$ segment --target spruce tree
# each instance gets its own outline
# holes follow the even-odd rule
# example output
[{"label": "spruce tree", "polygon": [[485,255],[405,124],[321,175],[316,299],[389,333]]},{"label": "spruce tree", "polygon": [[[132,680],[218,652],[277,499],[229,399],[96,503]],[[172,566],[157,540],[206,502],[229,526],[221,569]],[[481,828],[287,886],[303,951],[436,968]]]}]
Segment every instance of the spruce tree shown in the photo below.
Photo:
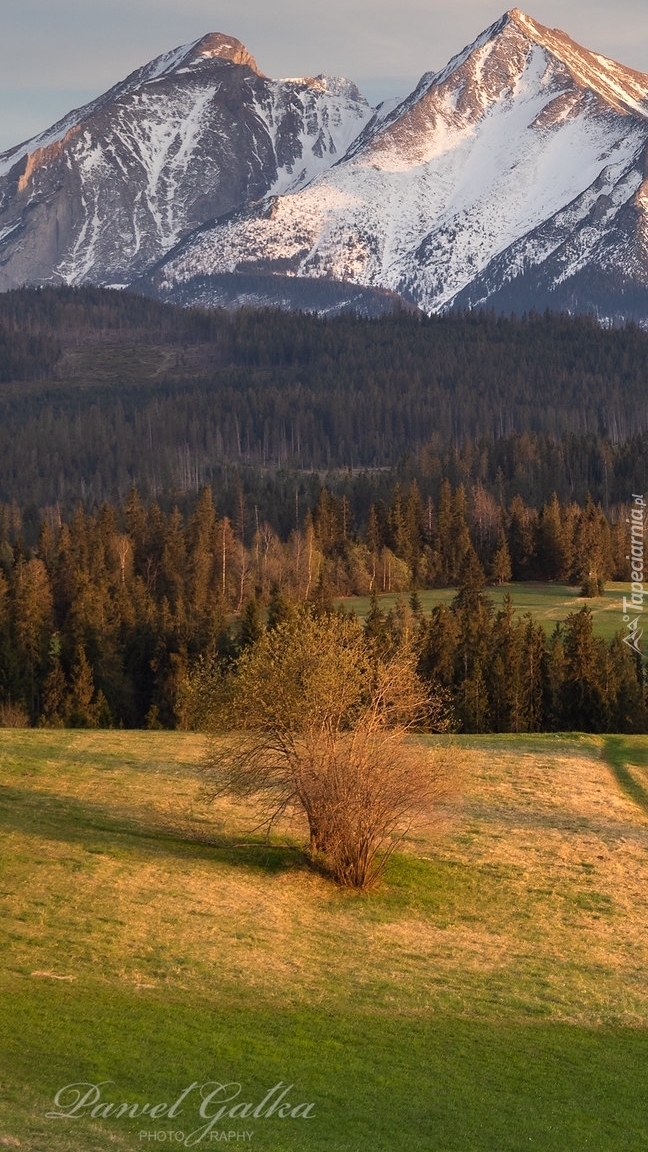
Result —
[{"label": "spruce tree", "polygon": [[565,663],[562,695],[564,726],[571,730],[600,732],[608,729],[611,702],[604,690],[602,676],[606,661],[605,645],[601,639],[594,636],[592,611],[585,605],[579,612],[569,614],[564,624],[564,643]]},{"label": "spruce tree", "polygon": [[269,631],[273,630],[280,624],[285,621],[292,619],[294,612],[294,606],[287,597],[282,594],[278,582],[274,581],[271,586],[270,593],[270,598],[267,613],[267,627]]},{"label": "spruce tree", "polygon": [[244,650],[252,646],[259,640],[263,633],[264,629],[259,605],[257,600],[253,597],[247,601],[241,614],[238,643],[239,649]]},{"label": "spruce tree", "polygon": [[506,535],[503,528],[500,528],[496,550],[493,556],[490,567],[490,577],[492,581],[500,585],[507,583],[511,580],[512,572],[511,560],[507,542]]}]

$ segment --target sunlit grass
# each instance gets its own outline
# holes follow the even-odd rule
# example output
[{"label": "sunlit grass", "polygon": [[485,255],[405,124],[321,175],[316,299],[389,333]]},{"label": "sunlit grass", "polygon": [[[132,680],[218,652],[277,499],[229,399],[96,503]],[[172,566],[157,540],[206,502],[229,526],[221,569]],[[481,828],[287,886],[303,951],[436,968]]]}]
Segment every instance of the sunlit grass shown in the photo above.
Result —
[{"label": "sunlit grass", "polygon": [[306,866],[296,826],[268,844],[249,832],[254,823],[246,809],[224,802],[208,807],[200,797],[201,736],[176,733],[24,732],[0,732],[2,865],[1,1139],[46,1152],[141,1147],[139,1121],[48,1121],[43,1118],[58,1087],[75,1080],[112,1080],[120,1100],[167,1101],[194,1080],[237,1079],[258,1099],[280,1079],[317,1105],[315,1120],[302,1128],[259,1120],[252,1146],[276,1151],[389,1152],[406,1148],[435,1150],[638,1149],[645,1147],[648,1107],[640,1087],[648,1069],[648,910],[648,814],[614,771],[621,766],[643,788],[648,739],[586,736],[457,737],[462,776],[436,824],[412,834],[375,892],[358,896],[341,892]]}]

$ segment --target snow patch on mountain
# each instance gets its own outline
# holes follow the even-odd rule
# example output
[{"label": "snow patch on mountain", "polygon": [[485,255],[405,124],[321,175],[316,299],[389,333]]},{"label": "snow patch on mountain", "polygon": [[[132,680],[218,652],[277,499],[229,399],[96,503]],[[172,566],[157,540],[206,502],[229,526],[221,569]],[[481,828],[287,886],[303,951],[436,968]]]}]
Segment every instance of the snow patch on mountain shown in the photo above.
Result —
[{"label": "snow patch on mountain", "polygon": [[[301,188],[344,156],[350,146],[373,115],[374,110],[368,105],[355,86],[342,78],[322,75],[313,78],[269,82],[264,91],[262,100],[255,99],[255,109],[275,147],[277,174],[268,195],[281,194]],[[284,143],[282,125],[290,117],[295,125],[288,146]]]}]

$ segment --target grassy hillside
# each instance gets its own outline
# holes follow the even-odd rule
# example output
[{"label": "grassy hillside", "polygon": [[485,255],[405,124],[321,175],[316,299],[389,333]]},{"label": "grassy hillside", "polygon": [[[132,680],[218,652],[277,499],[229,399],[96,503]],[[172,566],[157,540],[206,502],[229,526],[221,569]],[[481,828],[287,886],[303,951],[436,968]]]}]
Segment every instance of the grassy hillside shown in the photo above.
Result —
[{"label": "grassy hillside", "polygon": [[206,808],[199,796],[200,737],[175,733],[86,733],[0,732],[3,943],[0,1009],[0,1146],[51,1152],[128,1149],[174,1142],[200,1128],[197,1087],[173,1121],[145,1116],[47,1119],[56,1091],[71,1082],[104,1082],[102,1101],[169,1105],[192,1083],[239,1081],[242,1100],[256,1104],[281,1080],[292,1103],[314,1102],[312,1117],[224,1118],[197,1146],[233,1143],[220,1133],[254,1131],[250,1146],[269,1152],[476,1152],[644,1150],[648,1139],[648,1104],[644,1087],[648,1066],[648,857],[648,737],[457,737],[462,769],[456,793],[433,827],[411,839],[391,864],[384,887],[369,896],[347,896],[307,869],[294,845],[254,841],[251,813],[226,803]]}]

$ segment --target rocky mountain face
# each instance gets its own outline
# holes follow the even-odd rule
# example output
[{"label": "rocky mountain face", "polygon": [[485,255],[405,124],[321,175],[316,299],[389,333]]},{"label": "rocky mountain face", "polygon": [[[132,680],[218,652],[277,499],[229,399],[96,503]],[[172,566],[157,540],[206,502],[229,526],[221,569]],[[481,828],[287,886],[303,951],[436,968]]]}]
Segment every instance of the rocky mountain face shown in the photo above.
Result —
[{"label": "rocky mountain face", "polygon": [[274,82],[263,75],[240,41],[216,33],[157,58],[98,99],[70,115],[37,138],[0,155],[0,288],[48,282],[126,284],[149,267],[197,226],[265,196],[298,189],[341,157],[373,114],[353,83],[325,76]]},{"label": "rocky mountain face", "polygon": [[189,281],[198,273],[281,269],[297,276],[328,277],[387,287],[431,312],[458,305],[500,304],[505,309],[543,305],[594,309],[607,316],[627,313],[631,295],[641,314],[648,315],[646,250],[648,78],[591,53],[513,9],[438,73],[425,75],[411,96],[383,116],[372,117],[341,162],[298,192],[270,198],[186,240],[152,275],[160,287]]},{"label": "rocky mountain face", "polygon": [[586,50],[514,8],[438,72],[426,74],[408,98],[371,110],[351,83],[335,80],[268,81],[238,41],[215,35],[158,59],[44,136],[0,157],[0,286],[47,281],[133,283],[162,298],[208,303],[226,290],[236,298],[231,277],[265,277],[265,299],[272,299],[273,283],[284,297],[287,278],[330,280],[389,290],[428,312],[485,304],[506,310],[548,306],[648,321],[648,77]]}]

